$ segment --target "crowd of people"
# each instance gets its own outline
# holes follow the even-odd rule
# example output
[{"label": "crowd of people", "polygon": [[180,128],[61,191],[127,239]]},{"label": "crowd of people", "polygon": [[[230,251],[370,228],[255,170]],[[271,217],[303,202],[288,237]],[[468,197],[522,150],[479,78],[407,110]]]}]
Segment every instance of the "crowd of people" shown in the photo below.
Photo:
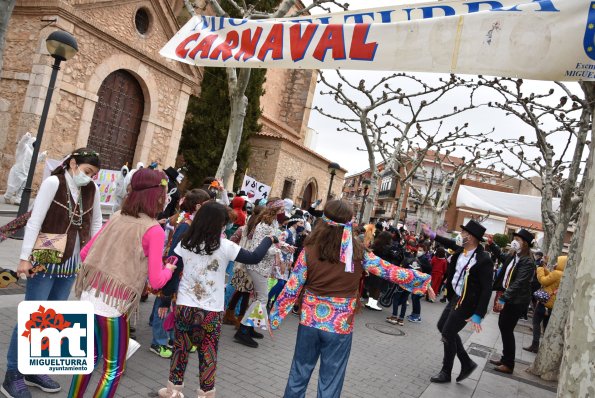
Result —
[{"label": "crowd of people", "polygon": [[[242,192],[230,195],[216,178],[206,178],[202,188],[179,192],[180,173],[172,167],[163,171],[139,166],[122,181],[120,209],[103,225],[98,191],[92,180],[101,167],[99,154],[83,147],[71,153],[41,185],[25,233],[17,274],[28,277],[25,300],[67,300],[73,286],[76,298],[92,302],[95,312],[95,364],[103,358],[103,372],[94,390],[94,397],[114,397],[126,365],[129,342],[133,339],[139,303],[152,293],[155,297],[149,321],[152,331],[151,352],[170,361],[169,377],[157,394],[163,398],[182,398],[189,353],[198,352],[200,389],[197,397],[214,397],[218,347],[223,323],[235,326],[234,342],[257,349],[259,340],[279,327],[290,312],[300,317],[295,349],[284,397],[303,397],[319,357],[318,397],[340,397],[351,347],[354,320],[361,306],[376,312],[387,306],[393,311],[385,320],[394,325],[422,322],[422,300],[448,302],[437,324],[445,348],[442,369],[431,381],[449,383],[455,356],[461,361],[462,369],[457,381],[465,380],[477,366],[465,351],[458,333],[469,323],[479,333],[494,290],[498,291],[493,309],[501,314],[499,324],[504,346],[502,358],[495,362],[498,371],[511,374],[514,368],[514,326],[530,309],[533,313],[534,341],[526,350],[535,352],[538,348],[542,325],[545,329],[567,258],[561,256],[553,269],[533,250],[534,237],[528,230],[517,231],[509,249],[498,247],[478,221],[470,220],[455,239],[440,236],[426,226],[417,235],[405,227],[380,223],[361,226],[355,225],[352,204],[342,200],[329,200],[321,211],[317,200],[309,209],[298,209],[290,199],[268,198],[253,202]],[[18,370],[17,330],[16,326],[7,352],[7,371],[0,391],[7,397],[30,398],[29,385],[50,393],[61,391],[61,386],[47,375],[22,375]],[[68,397],[82,397],[89,387],[91,375],[74,375]],[[64,241],[64,250],[44,250],[38,242],[60,236]]]}]

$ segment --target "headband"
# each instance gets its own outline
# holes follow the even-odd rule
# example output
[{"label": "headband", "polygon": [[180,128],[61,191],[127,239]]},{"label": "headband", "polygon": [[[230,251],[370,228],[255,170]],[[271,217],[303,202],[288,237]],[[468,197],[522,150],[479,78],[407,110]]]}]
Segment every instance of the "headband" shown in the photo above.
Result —
[{"label": "headband", "polygon": [[280,208],[285,206],[285,202],[283,200],[279,199],[271,202],[268,202],[266,205],[267,208],[275,208],[279,207]]},{"label": "headband", "polygon": [[353,251],[352,228],[352,222],[340,223],[330,220],[327,216],[323,214],[321,220],[331,226],[342,226],[343,230],[341,242],[340,255],[340,261],[345,263],[345,272],[354,273],[353,260]]}]

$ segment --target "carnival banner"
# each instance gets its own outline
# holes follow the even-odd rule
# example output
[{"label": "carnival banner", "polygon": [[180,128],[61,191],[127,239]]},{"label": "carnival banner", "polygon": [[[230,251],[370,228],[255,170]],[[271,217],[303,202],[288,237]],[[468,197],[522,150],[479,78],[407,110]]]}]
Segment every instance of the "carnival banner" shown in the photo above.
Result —
[{"label": "carnival banner", "polygon": [[160,55],[179,61],[200,66],[304,69],[343,69],[476,74],[545,80],[595,80],[595,1],[581,0],[513,0],[483,1],[447,0],[321,15],[292,19],[247,20],[208,16],[194,16],[163,48]]}]

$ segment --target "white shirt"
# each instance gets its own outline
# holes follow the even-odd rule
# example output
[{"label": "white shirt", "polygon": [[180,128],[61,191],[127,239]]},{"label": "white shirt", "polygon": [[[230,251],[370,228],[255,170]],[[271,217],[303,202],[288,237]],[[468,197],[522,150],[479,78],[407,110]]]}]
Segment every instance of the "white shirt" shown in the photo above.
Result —
[{"label": "white shirt", "polygon": [[454,276],[452,280],[452,285],[457,295],[461,297],[465,280],[465,273],[469,271],[474,264],[475,266],[476,260],[474,255],[475,249],[468,251],[465,255],[465,252],[461,252],[458,258],[456,266],[456,270]]},{"label": "white shirt", "polygon": [[502,287],[506,289],[508,286],[507,287],[507,282],[510,276],[510,274],[519,260],[519,256],[517,255],[512,259],[514,260],[510,261],[505,271],[505,273],[502,284]]},{"label": "white shirt", "polygon": [[221,239],[219,248],[210,255],[198,254],[186,249],[182,248],[181,243],[174,249],[175,253],[181,257],[184,265],[182,278],[180,282],[177,297],[177,304],[198,308],[209,311],[220,312],[224,310],[225,273],[228,263],[235,260],[240,250],[240,246],[226,239]]},{"label": "white shirt", "polygon": [[[31,217],[28,221],[25,230],[20,257],[21,260],[29,260],[30,255],[48,211],[59,187],[59,180],[57,176],[50,176],[43,181],[40,187],[33,206]],[[91,221],[90,233],[92,237],[101,229],[102,223],[102,214],[101,210],[99,189],[96,188]],[[78,201],[79,189],[74,183],[73,179],[68,172],[65,172],[65,177],[72,196],[75,202]],[[77,234],[77,240],[75,244],[75,253],[80,249],[79,238]]]}]

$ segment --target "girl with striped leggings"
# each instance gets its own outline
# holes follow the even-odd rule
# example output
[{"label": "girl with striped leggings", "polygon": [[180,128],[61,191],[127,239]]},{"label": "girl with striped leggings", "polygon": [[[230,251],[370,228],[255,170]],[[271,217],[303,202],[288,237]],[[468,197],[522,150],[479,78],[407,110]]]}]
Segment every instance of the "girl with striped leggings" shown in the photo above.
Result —
[{"label": "girl with striped leggings", "polygon": [[[95,364],[100,356],[104,359],[103,373],[94,393],[93,398],[114,398],[122,374],[125,368],[129,337],[129,316],[137,311],[147,277],[152,288],[161,288],[171,277],[176,265],[170,264],[163,266],[162,255],[164,249],[165,233],[154,217],[162,210],[166,202],[167,179],[164,173],[148,169],[141,169],[133,175],[131,182],[131,191],[127,196],[120,212],[116,212],[105,226],[84,248],[81,253],[83,264],[75,285],[76,297],[93,303],[95,314]],[[92,375],[74,375],[69,392],[69,398],[83,398]]]}]

